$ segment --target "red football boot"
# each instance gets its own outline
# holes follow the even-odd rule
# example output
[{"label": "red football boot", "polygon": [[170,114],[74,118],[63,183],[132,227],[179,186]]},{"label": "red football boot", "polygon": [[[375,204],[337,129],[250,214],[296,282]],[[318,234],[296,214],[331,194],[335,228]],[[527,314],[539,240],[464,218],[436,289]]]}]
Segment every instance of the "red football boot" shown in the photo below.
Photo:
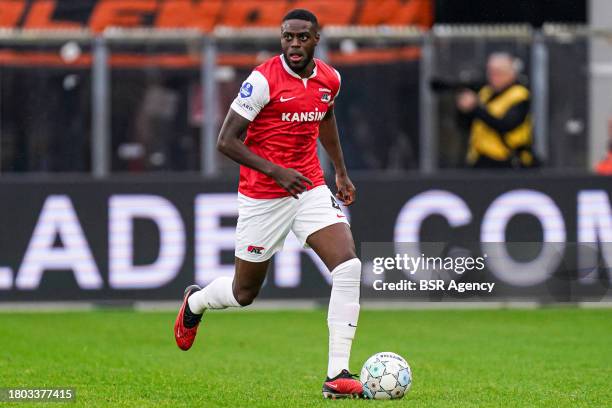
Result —
[{"label": "red football boot", "polygon": [[357,378],[357,375],[351,373],[346,369],[332,379],[327,378],[323,385],[322,392],[324,398],[332,399],[349,398],[361,398],[363,395],[363,387],[361,383]]},{"label": "red football boot", "polygon": [[202,314],[194,314],[189,310],[187,301],[189,296],[202,289],[197,285],[191,285],[185,289],[183,302],[174,324],[174,332],[176,343],[180,349],[186,351],[190,349],[195,339],[200,321],[202,317]]}]

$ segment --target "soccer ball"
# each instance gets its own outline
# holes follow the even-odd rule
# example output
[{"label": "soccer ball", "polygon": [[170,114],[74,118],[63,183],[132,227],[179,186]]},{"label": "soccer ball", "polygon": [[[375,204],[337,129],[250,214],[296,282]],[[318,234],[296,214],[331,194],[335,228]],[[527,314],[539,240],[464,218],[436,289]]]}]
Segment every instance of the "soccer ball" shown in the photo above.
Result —
[{"label": "soccer ball", "polygon": [[382,352],[374,355],[366,361],[361,371],[360,380],[363,386],[363,392],[365,397],[371,399],[401,399],[410,388],[412,383],[412,375],[410,367],[406,360],[397,354],[390,352]]}]

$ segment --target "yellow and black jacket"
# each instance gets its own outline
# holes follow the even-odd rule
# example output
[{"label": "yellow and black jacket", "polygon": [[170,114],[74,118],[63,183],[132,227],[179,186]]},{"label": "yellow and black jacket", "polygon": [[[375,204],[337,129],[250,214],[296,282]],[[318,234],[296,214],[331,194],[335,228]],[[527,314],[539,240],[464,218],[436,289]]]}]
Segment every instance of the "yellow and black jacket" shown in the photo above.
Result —
[{"label": "yellow and black jacket", "polygon": [[468,164],[475,167],[533,167],[536,163],[532,149],[532,121],[530,113],[530,92],[524,85],[514,84],[499,92],[494,92],[490,86],[484,86],[479,93],[480,105],[473,111],[473,115],[467,159]]}]

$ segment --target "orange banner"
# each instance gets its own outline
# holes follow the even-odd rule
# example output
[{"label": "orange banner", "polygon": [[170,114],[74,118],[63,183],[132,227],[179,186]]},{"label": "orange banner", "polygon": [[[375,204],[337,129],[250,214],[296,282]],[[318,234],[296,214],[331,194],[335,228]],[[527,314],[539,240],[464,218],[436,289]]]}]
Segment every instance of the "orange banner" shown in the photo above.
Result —
[{"label": "orange banner", "polygon": [[196,28],[206,32],[219,25],[238,27],[269,27],[278,26],[284,14],[292,8],[307,8],[317,15],[322,25],[415,25],[429,28],[433,22],[433,0],[78,0],[0,0],[0,28],[60,29],[87,28],[100,32],[107,27],[121,27]]}]

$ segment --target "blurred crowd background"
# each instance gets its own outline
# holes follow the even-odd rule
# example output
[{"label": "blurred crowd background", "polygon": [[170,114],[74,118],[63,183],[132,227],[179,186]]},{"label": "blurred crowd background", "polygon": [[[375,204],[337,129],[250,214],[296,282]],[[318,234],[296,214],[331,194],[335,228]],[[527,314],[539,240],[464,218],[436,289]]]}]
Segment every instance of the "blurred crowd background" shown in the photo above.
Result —
[{"label": "blurred crowd background", "polygon": [[512,58],[516,81],[530,91],[531,148],[538,159],[538,170],[606,173],[611,168],[606,163],[608,137],[612,137],[612,93],[604,89],[612,83],[611,33],[612,7],[607,1],[565,0],[548,1],[366,0],[308,1],[279,0],[247,1],[220,0],[82,1],[54,0],[8,1],[0,1],[0,128],[0,166],[2,173],[79,172],[105,176],[113,173],[190,172],[212,175],[234,175],[237,168],[214,151],[214,139],[224,116],[241,83],[254,66],[279,52],[278,21],[292,7],[306,7],[318,14],[323,26],[323,39],[317,55],[334,65],[342,74],[342,89],[336,112],[348,168],[361,171],[418,171],[429,173],[472,166],[466,161],[474,116],[458,106],[458,99],[467,89],[478,93],[489,81],[486,67],[490,54],[503,53]]}]

